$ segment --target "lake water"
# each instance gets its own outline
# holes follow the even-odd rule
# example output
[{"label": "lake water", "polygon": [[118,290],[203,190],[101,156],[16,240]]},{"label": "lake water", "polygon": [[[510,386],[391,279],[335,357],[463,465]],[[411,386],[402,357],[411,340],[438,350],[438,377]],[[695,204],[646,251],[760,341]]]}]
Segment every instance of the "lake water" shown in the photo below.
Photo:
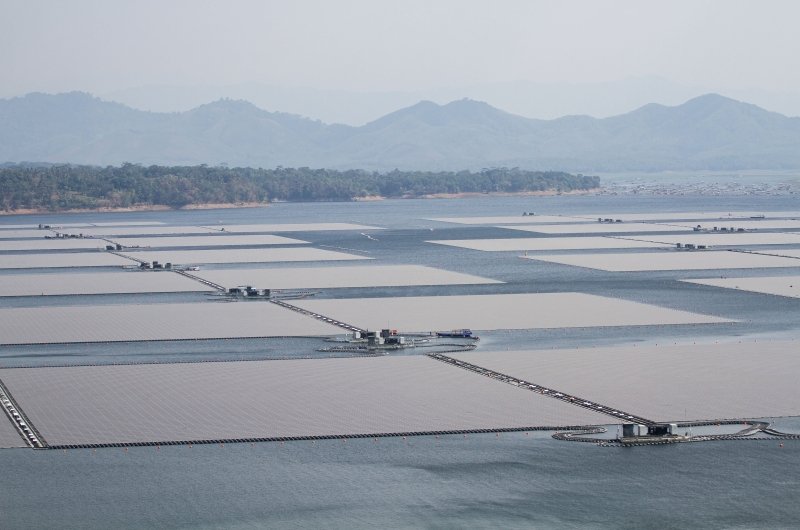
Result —
[{"label": "lake water", "polygon": [[[434,437],[308,441],[285,443],[239,444],[63,451],[0,450],[0,528],[318,528],[407,527],[442,528],[485,527],[522,528],[788,528],[800,526],[800,441],[751,441],[702,443],[625,449],[555,441],[546,432]],[[737,323],[718,326],[650,326],[643,328],[564,329],[482,333],[481,350],[566,347],[635,342],[693,340],[734,340],[738,337],[797,338],[800,333],[800,300],[722,290],[677,282],[686,272],[609,273],[517,259],[514,253],[486,253],[427,244],[425,240],[532,236],[489,227],[468,227],[427,221],[431,217],[521,215],[523,211],[552,214],[676,211],[797,211],[797,198],[780,195],[689,197],[619,196],[492,197],[454,200],[413,200],[366,203],[277,204],[260,209],[0,217],[2,224],[155,220],[176,225],[314,222],[351,222],[385,227],[370,239],[356,232],[323,232],[290,234],[322,248],[344,249],[372,257],[383,264],[423,264],[507,281],[500,285],[325,290],[319,297],[342,297],[575,291],[606,295],[738,319]],[[283,339],[181,342],[104,345],[13,347],[0,349],[2,366],[317,356],[316,341]],[[49,304],[200,301],[203,294],[99,296],[0,299],[4,307]],[[698,271],[690,277],[755,276],[765,271]],[[775,422],[778,429],[800,432],[798,418],[783,418]]]}]

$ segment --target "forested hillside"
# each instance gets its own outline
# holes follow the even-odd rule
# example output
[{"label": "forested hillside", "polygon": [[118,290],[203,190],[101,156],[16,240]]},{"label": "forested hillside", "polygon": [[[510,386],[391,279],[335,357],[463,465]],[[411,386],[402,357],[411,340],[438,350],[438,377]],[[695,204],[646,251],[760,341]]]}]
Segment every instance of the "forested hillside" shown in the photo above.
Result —
[{"label": "forested hillside", "polygon": [[189,205],[213,203],[259,203],[271,201],[347,201],[370,196],[397,198],[422,196],[432,194],[550,191],[561,192],[592,189],[599,186],[599,178],[558,172],[543,172],[501,168],[480,171],[440,172],[395,171],[382,173],[359,170],[338,171],[325,169],[293,168],[264,169],[197,166],[146,166],[126,164],[118,167],[75,166],[71,165],[36,166],[13,165],[0,168],[0,210],[35,209],[53,211],[73,209],[115,208],[162,205],[177,208]]}]

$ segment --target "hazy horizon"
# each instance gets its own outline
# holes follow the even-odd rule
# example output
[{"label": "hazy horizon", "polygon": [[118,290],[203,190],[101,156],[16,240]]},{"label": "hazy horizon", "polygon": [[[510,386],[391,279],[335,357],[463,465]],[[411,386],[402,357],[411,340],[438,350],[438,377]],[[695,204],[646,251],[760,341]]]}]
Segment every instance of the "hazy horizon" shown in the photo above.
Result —
[{"label": "hazy horizon", "polygon": [[179,111],[223,97],[247,100],[266,110],[289,112],[325,121],[357,125],[423,99],[440,103],[468,97],[526,117],[548,119],[573,113],[604,117],[626,112],[650,102],[673,105],[711,91],[790,116],[800,116],[800,72],[794,69],[794,22],[800,14],[800,5],[790,1],[750,2],[679,1],[664,5],[621,0],[600,3],[580,0],[556,4],[542,1],[468,2],[445,0],[431,4],[415,0],[402,3],[349,0],[333,3],[306,1],[290,4],[270,1],[240,0],[223,4],[182,0],[166,3],[149,0],[132,4],[84,0],[68,3],[48,1],[5,4],[0,22],[0,67],[6,74],[0,86],[0,99],[36,92],[55,93],[78,90],[144,110]]},{"label": "hazy horizon", "polygon": [[[642,99],[619,97],[606,106],[608,112],[581,111],[576,109],[597,108],[602,92],[581,100],[579,105],[569,106],[576,101],[561,101],[559,105],[548,105],[544,115],[538,115],[502,102],[503,90],[496,92],[501,97],[479,97],[457,96],[442,90],[437,97],[428,97],[416,92],[382,92],[367,93],[336,91],[329,92],[300,87],[290,88],[267,85],[244,85],[228,87],[188,87],[166,86],[140,87],[107,94],[96,94],[77,90],[54,93],[33,92],[1,99],[7,101],[39,94],[54,96],[81,92],[104,102],[119,103],[135,110],[164,114],[188,112],[202,106],[222,101],[244,101],[261,110],[289,114],[331,125],[338,124],[359,127],[398,111],[426,102],[432,102],[440,106],[466,100],[484,103],[505,113],[542,121],[550,121],[565,117],[582,116],[600,119],[625,115],[653,103],[667,107],[679,107],[697,98],[709,95],[717,95],[764,109],[788,117],[799,116],[776,109],[775,105],[760,105],[752,100],[713,92],[677,92],[658,99]],[[586,93],[585,87],[576,84],[570,100],[576,100]],[[555,91],[558,85],[539,88],[543,91]],[[324,105],[315,104],[314,96],[324,98]],[[327,104],[336,99],[339,104],[333,109]],[[608,91],[616,86],[608,84]],[[351,103],[345,108],[341,103]]]},{"label": "hazy horizon", "polygon": [[122,103],[136,109],[155,112],[181,112],[221,99],[239,99],[248,101],[265,110],[290,113],[329,123],[339,123],[358,126],[422,101],[432,101],[441,105],[461,99],[483,101],[501,110],[528,118],[549,120],[571,115],[584,115],[596,118],[604,118],[627,113],[651,103],[674,107],[696,97],[715,93],[792,117],[800,116],[800,95],[771,93],[757,90],[739,90],[717,91],[695,86],[685,86],[652,76],[599,83],[536,83],[523,81],[410,91],[362,91],[332,90],[258,83],[242,83],[234,85],[206,85],[198,86],[152,85],[128,88],[95,95],[103,99]]}]

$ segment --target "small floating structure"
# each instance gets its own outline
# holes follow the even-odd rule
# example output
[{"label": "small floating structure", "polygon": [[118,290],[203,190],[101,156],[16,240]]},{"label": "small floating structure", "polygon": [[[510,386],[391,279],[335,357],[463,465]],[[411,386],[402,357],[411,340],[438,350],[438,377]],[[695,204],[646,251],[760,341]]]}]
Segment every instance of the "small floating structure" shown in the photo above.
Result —
[{"label": "small floating structure", "polygon": [[226,294],[229,296],[245,298],[269,298],[271,295],[271,289],[258,289],[248,285],[243,286],[229,288]]},{"label": "small floating structure", "polygon": [[436,337],[455,338],[473,338],[473,334],[471,330],[466,328],[461,329],[457,329],[449,331],[440,331],[436,332]]},{"label": "small floating structure", "polygon": [[676,249],[681,250],[686,250],[690,251],[697,250],[708,250],[710,246],[703,244],[682,243],[678,242],[680,243],[676,243]]},{"label": "small floating structure", "polygon": [[144,261],[140,263],[139,268],[141,270],[156,270],[154,271],[163,270],[172,270],[172,262],[163,263],[163,264],[157,261],[148,262]]},{"label": "small floating structure", "polygon": [[477,342],[455,343],[438,340],[442,337],[412,333],[405,335],[400,335],[396,329],[383,329],[379,332],[365,330],[355,331],[348,338],[342,339],[331,338],[326,341],[331,342],[346,343],[342,346],[323,347],[317,350],[321,352],[350,353],[357,353],[367,355],[388,355],[391,351],[409,348],[423,347],[434,349],[437,354],[449,352],[462,352],[474,350],[477,346]]},{"label": "small floating structure", "polygon": [[397,349],[415,346],[413,342],[406,342],[405,337],[398,334],[398,330],[394,329],[383,329],[379,332],[373,331],[367,331],[364,335],[369,349]]},{"label": "small floating structure", "polygon": [[622,434],[615,440],[619,443],[625,446],[671,443],[685,442],[691,440],[688,436],[678,434],[678,425],[674,423],[662,424],[651,424],[647,425],[639,424],[627,423],[622,425]]},{"label": "small floating structure", "polygon": [[714,232],[722,232],[735,233],[733,232],[742,233],[748,231],[748,230],[742,227],[728,227],[722,226],[720,227],[714,226],[712,230]]},{"label": "small floating structure", "polygon": [[223,292],[214,296],[220,296],[226,301],[253,301],[262,300],[267,301],[279,299],[297,299],[312,296],[320,291],[292,289],[285,289],[255,288],[249,285],[240,285],[242,286],[232,287]]}]

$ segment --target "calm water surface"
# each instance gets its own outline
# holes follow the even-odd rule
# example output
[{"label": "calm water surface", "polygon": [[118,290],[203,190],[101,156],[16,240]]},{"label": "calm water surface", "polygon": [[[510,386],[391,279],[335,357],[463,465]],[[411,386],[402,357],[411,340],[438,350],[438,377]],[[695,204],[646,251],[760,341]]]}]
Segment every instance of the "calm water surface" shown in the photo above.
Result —
[{"label": "calm water surface", "polygon": [[712,528],[795,528],[800,520],[800,443],[763,441],[703,443],[626,449],[554,441],[542,433],[508,433],[457,437],[301,442],[270,444],[116,449],[59,451],[1,450],[4,490],[0,500],[5,528],[286,528],[422,527],[427,528],[495,527]]}]

